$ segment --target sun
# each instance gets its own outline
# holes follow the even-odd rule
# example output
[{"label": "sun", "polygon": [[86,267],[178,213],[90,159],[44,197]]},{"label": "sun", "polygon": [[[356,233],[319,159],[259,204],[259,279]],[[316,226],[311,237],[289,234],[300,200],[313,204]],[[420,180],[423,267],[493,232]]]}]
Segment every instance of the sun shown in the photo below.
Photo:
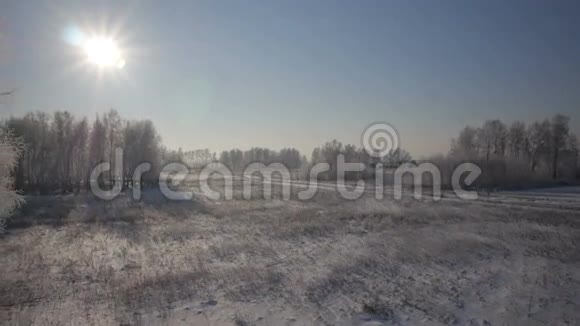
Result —
[{"label": "sun", "polygon": [[100,68],[115,68],[122,69],[125,65],[125,61],[123,57],[123,53],[115,40],[111,37],[99,36],[94,36],[86,39],[82,46],[88,62],[97,66]]}]

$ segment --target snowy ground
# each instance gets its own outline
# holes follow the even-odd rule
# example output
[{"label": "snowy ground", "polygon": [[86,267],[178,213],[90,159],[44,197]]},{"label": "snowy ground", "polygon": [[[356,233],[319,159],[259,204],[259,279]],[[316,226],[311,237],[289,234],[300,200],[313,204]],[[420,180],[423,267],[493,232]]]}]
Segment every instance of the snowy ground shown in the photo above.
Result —
[{"label": "snowy ground", "polygon": [[0,238],[0,323],[26,325],[416,325],[580,325],[580,195],[571,193],[548,196],[546,192],[509,192],[492,194],[471,202],[460,201],[446,193],[440,202],[377,200],[370,193],[355,201],[342,200],[333,190],[321,191],[315,199],[305,202],[276,199],[269,201],[258,199],[240,200],[240,189],[236,189],[234,201],[211,201],[199,195],[189,202],[169,202],[156,192],[147,192],[143,202],[134,202],[124,196],[112,202],[98,201],[88,195],[72,196],[30,197],[20,216],[14,217],[7,233]]},{"label": "snowy ground", "polygon": [[522,196],[543,197],[569,197],[573,199],[577,198],[580,194],[580,187],[576,186],[566,186],[564,187],[553,187],[532,189],[516,191],[508,192],[504,192],[504,193]]}]

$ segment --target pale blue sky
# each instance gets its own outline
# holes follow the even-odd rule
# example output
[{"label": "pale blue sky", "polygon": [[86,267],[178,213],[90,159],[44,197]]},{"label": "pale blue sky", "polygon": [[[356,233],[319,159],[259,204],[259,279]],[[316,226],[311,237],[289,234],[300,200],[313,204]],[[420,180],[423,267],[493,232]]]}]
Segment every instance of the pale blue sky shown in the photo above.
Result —
[{"label": "pale blue sky", "polygon": [[[221,149],[236,147],[264,146],[274,148],[294,146],[309,155],[313,147],[333,138],[357,145],[363,128],[373,121],[388,121],[400,131],[402,145],[417,156],[447,151],[449,140],[466,124],[480,124],[484,119],[500,118],[506,121],[540,119],[559,112],[572,116],[574,132],[580,131],[580,6],[577,1],[464,1],[164,1],[27,1],[7,0],[0,5],[0,89],[18,88],[17,93],[0,104],[2,115],[19,115],[28,111],[66,109],[80,116],[91,116],[114,107],[126,118],[148,118],[154,121],[166,144],[171,147]],[[78,66],[81,58],[77,50],[62,40],[62,33],[69,26],[106,31],[117,30],[127,55],[127,64],[122,71],[109,71],[99,77],[95,71]]]}]

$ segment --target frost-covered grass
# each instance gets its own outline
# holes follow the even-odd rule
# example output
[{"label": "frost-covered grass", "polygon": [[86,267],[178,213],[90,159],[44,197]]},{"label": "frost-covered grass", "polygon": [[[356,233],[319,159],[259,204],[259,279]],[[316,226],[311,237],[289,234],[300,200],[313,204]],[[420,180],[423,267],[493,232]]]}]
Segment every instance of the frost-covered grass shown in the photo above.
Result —
[{"label": "frost-covered grass", "polygon": [[382,324],[481,325],[486,323],[514,325],[579,324],[578,296],[580,284],[580,211],[544,209],[454,202],[424,203],[412,200],[397,202],[364,197],[356,201],[344,201],[332,192],[324,192],[310,202],[250,200],[209,201],[199,197],[192,202],[170,202],[150,191],[142,202],[134,202],[125,197],[109,202],[98,201],[87,195],[71,196],[30,197],[18,216],[11,220],[7,232],[0,240],[0,321],[7,324],[52,324],[143,325],[156,324],[179,325],[266,325],[359,324],[368,319]]}]

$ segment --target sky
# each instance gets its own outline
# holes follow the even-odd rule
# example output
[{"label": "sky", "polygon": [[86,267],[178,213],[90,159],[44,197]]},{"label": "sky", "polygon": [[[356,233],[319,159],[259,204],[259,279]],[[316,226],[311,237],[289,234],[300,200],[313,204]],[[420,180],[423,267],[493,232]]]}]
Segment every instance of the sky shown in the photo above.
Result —
[{"label": "sky", "polygon": [[[171,148],[220,150],[258,146],[276,149],[293,146],[309,156],[314,147],[333,139],[358,145],[364,128],[375,121],[387,122],[398,130],[401,145],[416,157],[447,152],[450,140],[467,124],[478,125],[489,119],[535,121],[560,113],[570,116],[572,131],[580,133],[580,1],[495,0],[419,1],[415,0],[307,1],[201,1],[189,0],[153,1],[33,1],[3,0],[0,5],[0,90],[16,88],[16,93],[0,101],[0,118],[38,110],[48,111],[67,110],[78,116],[91,117],[114,108],[126,119],[153,119],[165,145]],[[125,55],[126,65],[121,69],[97,70],[86,65],[78,48],[66,42],[62,35],[72,29],[114,37]]]}]

